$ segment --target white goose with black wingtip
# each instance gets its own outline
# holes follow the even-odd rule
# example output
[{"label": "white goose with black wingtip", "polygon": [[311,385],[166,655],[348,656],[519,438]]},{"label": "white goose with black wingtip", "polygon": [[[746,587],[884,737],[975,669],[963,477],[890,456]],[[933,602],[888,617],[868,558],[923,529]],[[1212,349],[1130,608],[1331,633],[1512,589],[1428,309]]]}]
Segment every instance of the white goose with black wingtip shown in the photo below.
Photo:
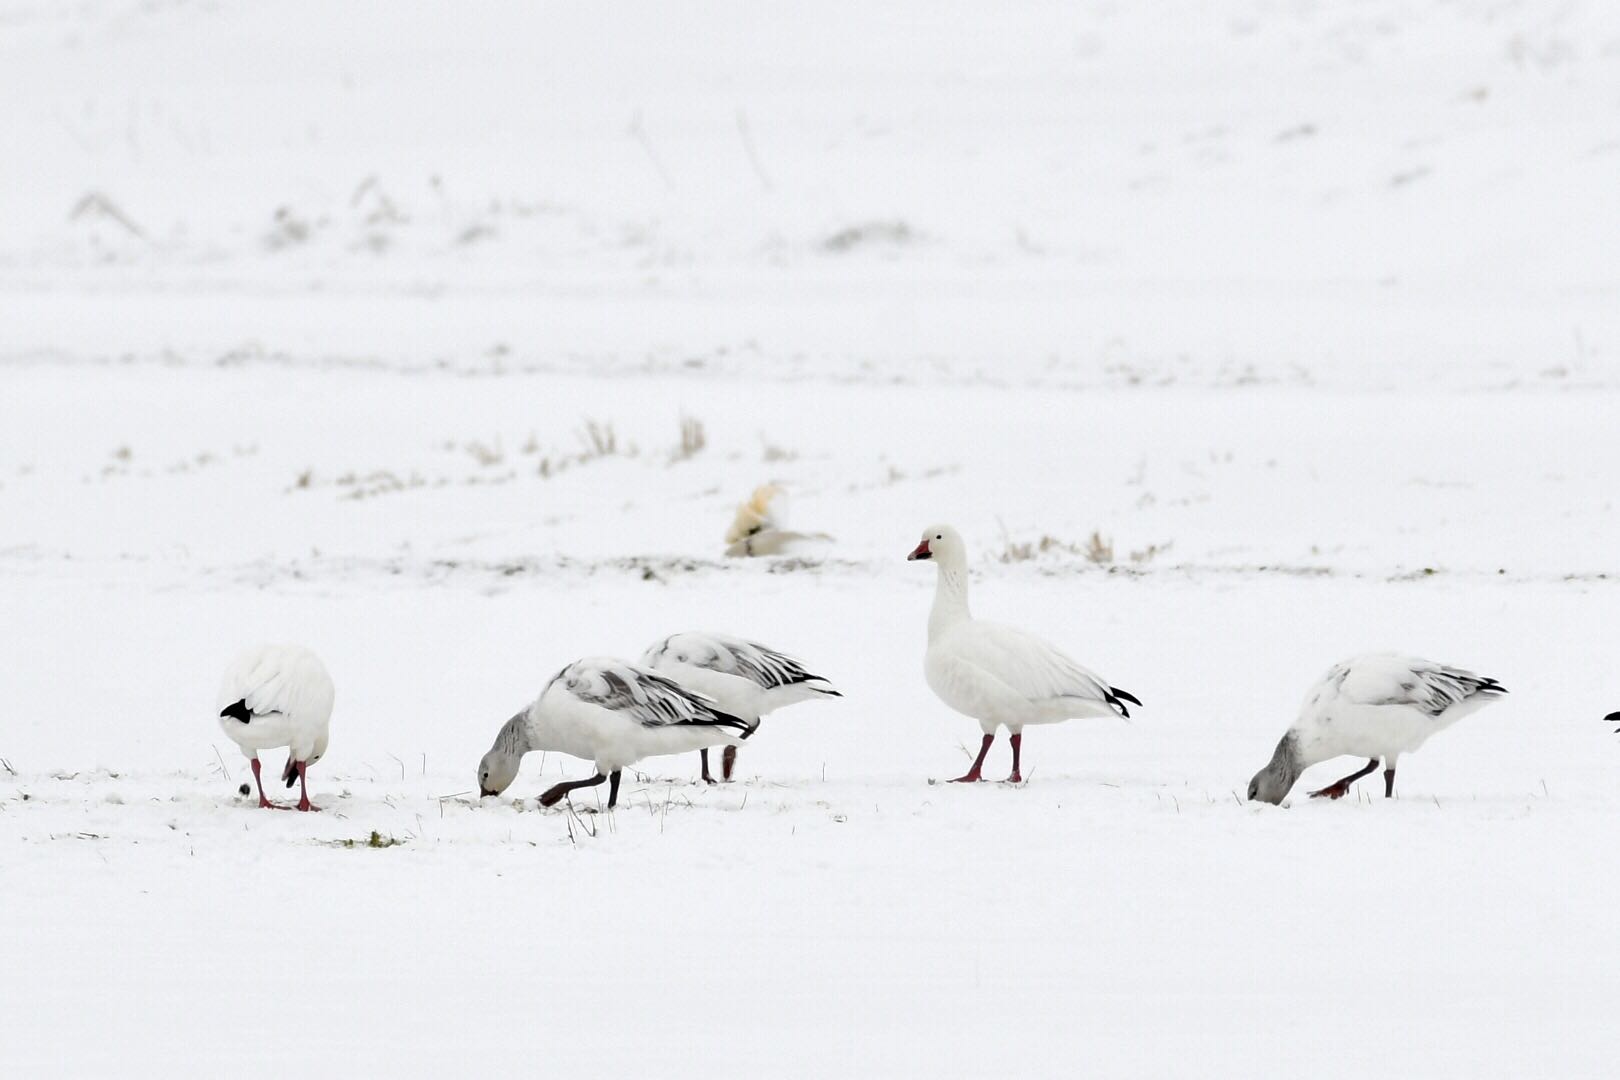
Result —
[{"label": "white goose with black wingtip", "polygon": [[540,805],[551,807],[573,790],[610,781],[609,808],[616,806],[622,769],[648,757],[675,754],[746,740],[753,732],[750,723],[717,707],[712,700],[684,689],[664,674],[612,658],[588,658],[575,661],[556,675],[533,703],[507,721],[478,767],[480,796],[497,796],[515,780],[523,756],[532,751],[556,751],[593,762],[597,772],[589,779],[559,783],[541,795]]},{"label": "white goose with black wingtip", "polygon": [[336,688],[320,659],[308,649],[297,645],[262,645],[242,653],[228,668],[219,693],[219,725],[250,760],[261,808],[285,809],[265,796],[258,753],[266,749],[289,748],[282,779],[290,789],[296,779],[300,787],[299,811],[315,810],[308,796],[307,769],[325,755]]},{"label": "white goose with black wingtip", "polygon": [[1130,716],[1126,703],[1142,705],[1134,695],[1114,687],[1039,638],[1017,628],[975,619],[969,609],[966,547],[960,535],[950,526],[938,525],[926,530],[907,560],[930,560],[937,566],[936,593],[929,619],[925,672],[928,685],[947,706],[978,721],[984,736],[970,771],[952,782],[977,782],[998,726],[1009,731],[1013,760],[1008,782],[1021,783],[1021,743],[1023,727],[1079,718]]},{"label": "white goose with black wingtip", "polygon": [[1247,798],[1279,805],[1309,766],[1340,756],[1366,757],[1365,767],[1310,795],[1337,800],[1347,794],[1355,781],[1384,765],[1385,797],[1393,797],[1397,763],[1401,755],[1416,751],[1436,734],[1508,692],[1496,679],[1414,657],[1395,654],[1366,654],[1334,666],[1309,693],[1297,719],[1280,740],[1269,763],[1252,778]]},{"label": "white goose with black wingtip", "polygon": [[[647,650],[641,664],[670,677],[686,689],[710,697],[722,711],[746,720],[755,731],[762,717],[776,709],[799,702],[843,696],[825,679],[810,672],[797,659],[752,641],[717,633],[689,632],[669,636]],[[722,753],[722,779],[731,781],[737,756],[737,746],[727,744]],[[707,748],[700,750],[702,780],[713,784]]]}]

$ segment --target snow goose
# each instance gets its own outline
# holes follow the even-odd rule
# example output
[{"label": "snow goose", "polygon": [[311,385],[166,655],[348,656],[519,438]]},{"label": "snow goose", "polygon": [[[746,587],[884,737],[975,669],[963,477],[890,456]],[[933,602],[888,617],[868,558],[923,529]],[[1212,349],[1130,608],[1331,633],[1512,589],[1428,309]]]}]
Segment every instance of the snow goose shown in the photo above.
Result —
[{"label": "snow goose", "polygon": [[265,798],[258,751],[286,746],[289,754],[281,777],[290,789],[296,779],[300,786],[299,811],[319,809],[310,803],[307,788],[307,768],[325,755],[336,689],[325,667],[309,649],[293,645],[262,645],[242,653],[228,668],[219,695],[219,725],[250,760],[261,808],[285,809]]},{"label": "snow goose", "polygon": [[[772,710],[802,701],[843,696],[825,679],[809,672],[798,660],[752,641],[715,633],[687,632],[669,637],[651,647],[642,658],[642,665],[668,676],[686,689],[712,699],[722,711],[745,720],[756,731],[761,718]],[[722,778],[731,781],[738,747],[728,744],[722,751]],[[700,750],[703,780],[712,784],[707,747]]]},{"label": "snow goose", "polygon": [[745,739],[753,732],[749,722],[715,708],[711,701],[687,691],[662,674],[612,658],[587,658],[575,662],[556,674],[533,703],[507,721],[479,765],[478,780],[481,796],[499,795],[514,781],[523,755],[534,750],[557,751],[594,762],[597,772],[588,780],[558,783],[540,797],[541,806],[553,806],[575,788],[595,786],[610,779],[609,809],[616,805],[621,769],[646,757],[674,754]]},{"label": "snow goose", "polygon": [[1384,764],[1385,795],[1392,798],[1398,758],[1421,747],[1431,736],[1508,692],[1494,679],[1414,657],[1391,654],[1367,654],[1334,666],[1307,696],[1298,718],[1280,740],[1270,762],[1251,779],[1247,798],[1279,805],[1305,770],[1312,765],[1344,754],[1369,758],[1363,768],[1318,791],[1311,792],[1312,797],[1342,798],[1352,783]]},{"label": "snow goose", "polygon": [[731,525],[725,535],[725,554],[729,557],[765,556],[812,553],[833,539],[829,534],[817,532],[809,533],[787,529],[783,524],[784,512],[783,489],[773,483],[759,486],[738,509]]},{"label": "snow goose", "polygon": [[930,527],[907,560],[932,560],[937,566],[936,592],[929,620],[925,672],[928,685],[947,706],[979,721],[984,738],[970,771],[952,782],[980,782],[981,770],[998,725],[1008,728],[1012,750],[1012,769],[1007,782],[1021,783],[1021,733],[1024,726],[1080,718],[1110,716],[1129,717],[1126,702],[1140,706],[1141,702],[1131,694],[1110,685],[1039,638],[1012,627],[974,619],[969,610],[966,550],[960,535],[948,525]]}]

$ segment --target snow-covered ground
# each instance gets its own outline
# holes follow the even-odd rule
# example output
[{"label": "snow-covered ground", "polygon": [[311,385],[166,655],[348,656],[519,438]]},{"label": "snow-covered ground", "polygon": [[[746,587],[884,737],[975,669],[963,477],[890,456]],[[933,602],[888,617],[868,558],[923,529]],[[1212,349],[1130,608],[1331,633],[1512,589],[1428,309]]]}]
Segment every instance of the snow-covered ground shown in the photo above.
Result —
[{"label": "snow-covered ground", "polygon": [[[1612,841],[1620,744],[1598,718],[1620,706],[1614,635],[1620,528],[1620,9],[1599,2],[993,5],[497,5],[0,3],[0,147],[12,165],[0,204],[0,951],[3,1076],[413,1075],[590,1069],[655,1076],[1611,1076],[1608,1018],[1620,989]],[[695,756],[646,761],[613,813],[537,810],[534,795],[585,763],[537,754],[504,799],[476,801],[472,771],[501,722],[577,655],[625,654],[690,627],[745,633],[802,656],[847,698],[784,710],[742,751],[738,784],[697,786]],[[1030,730],[1023,787],[930,785],[961,771],[978,729],[934,700],[920,676],[933,568],[902,560],[934,520],[957,524],[972,547],[976,613],[1035,629],[1147,702],[1137,718]],[[1399,798],[1257,807],[1240,798],[1315,678],[1344,656],[1390,647],[1496,675],[1512,693],[1402,763]],[[310,774],[321,815],[261,813],[236,793],[248,770],[212,719],[219,674],[239,647],[268,638],[313,646],[339,683],[331,752]],[[835,536],[818,558],[725,560],[720,539],[736,503],[767,480],[786,486],[794,525]]]}]

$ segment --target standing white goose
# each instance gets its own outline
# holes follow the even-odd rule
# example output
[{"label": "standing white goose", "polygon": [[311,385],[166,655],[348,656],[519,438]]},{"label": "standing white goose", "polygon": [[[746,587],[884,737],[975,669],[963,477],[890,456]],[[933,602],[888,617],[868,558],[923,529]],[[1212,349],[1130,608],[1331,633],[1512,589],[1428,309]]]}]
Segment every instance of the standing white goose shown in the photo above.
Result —
[{"label": "standing white goose", "polygon": [[615,807],[622,769],[646,757],[673,754],[746,739],[753,731],[748,722],[718,709],[707,699],[688,692],[663,675],[613,658],[590,658],[577,661],[555,675],[532,704],[512,717],[501,729],[477,771],[481,796],[500,795],[515,779],[523,755],[534,750],[557,751],[594,762],[597,771],[591,779],[555,784],[540,797],[541,806],[552,806],[575,788],[595,786],[611,778],[608,807]]},{"label": "standing white goose", "polygon": [[228,668],[219,695],[219,725],[250,760],[261,808],[285,809],[265,798],[258,751],[286,746],[289,754],[281,777],[289,789],[296,778],[300,786],[299,811],[319,809],[310,803],[307,788],[307,767],[322,758],[328,746],[330,718],[336,691],[326,668],[311,650],[296,645],[262,645],[242,653]]},{"label": "standing white goose", "polygon": [[969,610],[966,550],[960,535],[950,526],[940,525],[928,529],[907,560],[933,560],[937,567],[936,593],[929,619],[925,674],[929,686],[946,705],[979,721],[983,735],[980,750],[969,772],[952,782],[977,782],[998,725],[1007,727],[1014,760],[1008,782],[1021,783],[1021,732],[1025,726],[1079,718],[1109,716],[1129,717],[1126,702],[1140,706],[1141,702],[1128,692],[1113,687],[1042,640],[1016,628],[974,619]]},{"label": "standing white goose", "polygon": [[1367,765],[1329,786],[1311,793],[1312,797],[1342,798],[1352,783],[1384,764],[1385,795],[1392,798],[1399,755],[1417,750],[1433,735],[1506,693],[1497,680],[1414,657],[1391,654],[1367,654],[1334,666],[1307,696],[1299,716],[1279,742],[1270,762],[1250,781],[1247,798],[1279,805],[1305,770],[1312,765],[1344,754],[1369,758]]},{"label": "standing white goose", "polygon": [[[798,660],[752,641],[715,633],[687,632],[671,636],[653,645],[642,658],[642,665],[669,676],[686,689],[713,699],[722,711],[743,719],[756,731],[762,716],[778,708],[801,701],[842,696],[827,680],[806,670]],[[726,745],[722,753],[722,778],[731,781],[737,753],[736,745]],[[700,750],[703,781],[712,783],[707,747]]]}]

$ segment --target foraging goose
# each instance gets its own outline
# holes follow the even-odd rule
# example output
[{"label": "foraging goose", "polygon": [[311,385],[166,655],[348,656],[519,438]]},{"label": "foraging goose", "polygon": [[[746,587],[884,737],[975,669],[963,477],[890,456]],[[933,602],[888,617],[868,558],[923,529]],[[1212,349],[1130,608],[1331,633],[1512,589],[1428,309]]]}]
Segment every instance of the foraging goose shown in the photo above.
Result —
[{"label": "foraging goose", "polygon": [[219,725],[250,760],[261,808],[286,809],[266,798],[262,783],[259,750],[288,747],[288,759],[281,775],[289,789],[296,778],[300,786],[299,811],[319,809],[310,803],[307,788],[307,768],[323,757],[328,745],[330,719],[336,690],[326,668],[309,649],[292,645],[263,645],[242,653],[227,670],[219,695]]},{"label": "foraging goose", "polygon": [[709,700],[684,690],[666,676],[609,657],[577,660],[556,675],[532,704],[512,717],[502,728],[478,767],[480,796],[499,795],[514,781],[523,755],[534,750],[557,751],[594,762],[597,771],[591,779],[556,784],[540,797],[540,805],[550,807],[576,788],[594,786],[610,779],[609,809],[616,805],[621,769],[646,757],[673,754],[748,738],[753,730],[748,722],[715,708]]},{"label": "foraging goose", "polygon": [[[751,730],[757,730],[761,717],[775,709],[801,701],[842,696],[828,681],[807,671],[798,660],[754,642],[720,634],[689,632],[671,636],[652,646],[641,659],[644,666],[667,675],[687,690],[710,697],[722,711],[747,721]],[[737,753],[736,745],[726,745],[722,753],[722,779],[731,781]],[[700,749],[703,781],[714,784],[709,768],[708,748]]]},{"label": "foraging goose", "polygon": [[1014,760],[1008,782],[1021,783],[1020,753],[1022,727],[1077,718],[1109,716],[1129,717],[1126,703],[1142,705],[1134,695],[1113,687],[1039,638],[1011,627],[974,619],[969,611],[966,551],[960,535],[948,525],[930,527],[907,560],[933,560],[937,567],[936,593],[929,619],[925,674],[929,686],[948,707],[978,720],[984,734],[979,752],[969,772],[952,782],[977,782],[998,725],[1007,726]]},{"label": "foraging goose", "polygon": [[1306,768],[1336,756],[1351,755],[1369,758],[1365,767],[1318,791],[1310,796],[1337,799],[1347,794],[1352,783],[1384,764],[1385,795],[1392,798],[1397,762],[1402,754],[1418,750],[1431,736],[1508,692],[1494,679],[1413,657],[1390,654],[1366,654],[1335,666],[1307,696],[1298,718],[1281,739],[1270,762],[1250,782],[1247,798],[1279,805]]}]

